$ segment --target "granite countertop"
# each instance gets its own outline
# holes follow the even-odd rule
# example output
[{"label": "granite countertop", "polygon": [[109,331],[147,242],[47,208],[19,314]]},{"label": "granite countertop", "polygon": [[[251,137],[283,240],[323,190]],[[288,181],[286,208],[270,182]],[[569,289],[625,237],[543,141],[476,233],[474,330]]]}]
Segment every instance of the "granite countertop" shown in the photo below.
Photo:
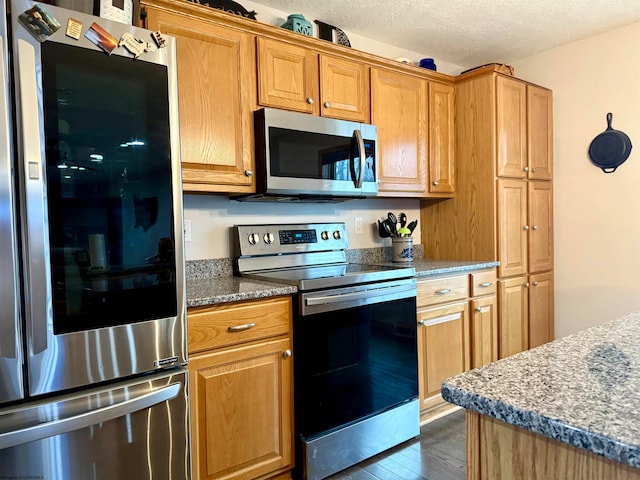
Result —
[{"label": "granite countertop", "polygon": [[206,278],[188,279],[186,283],[187,297],[187,308],[255,299],[265,298],[282,295],[287,295],[297,292],[296,288],[288,285],[272,283],[229,276],[218,276],[220,277]]},{"label": "granite countertop", "polygon": [[[186,284],[187,296],[187,307],[194,307],[291,294],[298,292],[295,286],[254,280],[233,276],[232,259],[215,259],[213,260],[187,262],[187,280]],[[416,278],[428,276],[471,271],[484,268],[491,268],[497,266],[499,262],[457,261],[442,261],[417,258],[412,262],[400,263],[384,262],[383,253],[376,251],[352,252],[348,260],[352,263],[379,264],[397,267],[409,266],[414,268]]]},{"label": "granite countertop", "polygon": [[589,451],[633,467],[640,467],[640,349],[637,342],[640,337],[640,311],[501,360],[446,380],[442,385],[442,394],[445,400],[460,406]]}]

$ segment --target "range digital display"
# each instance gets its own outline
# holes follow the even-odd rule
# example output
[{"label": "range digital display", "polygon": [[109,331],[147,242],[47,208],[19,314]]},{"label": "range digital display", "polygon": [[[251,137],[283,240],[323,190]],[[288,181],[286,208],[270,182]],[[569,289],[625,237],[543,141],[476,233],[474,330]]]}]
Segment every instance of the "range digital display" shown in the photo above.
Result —
[{"label": "range digital display", "polygon": [[308,230],[280,230],[279,233],[280,244],[283,245],[289,244],[316,243],[318,242],[315,228]]}]

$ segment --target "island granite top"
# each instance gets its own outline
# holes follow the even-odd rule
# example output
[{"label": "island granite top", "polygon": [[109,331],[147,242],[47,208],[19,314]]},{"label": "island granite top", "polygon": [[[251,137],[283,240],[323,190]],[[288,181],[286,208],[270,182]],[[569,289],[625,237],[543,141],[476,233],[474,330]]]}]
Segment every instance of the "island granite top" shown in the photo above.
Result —
[{"label": "island granite top", "polygon": [[640,311],[498,361],[445,380],[442,385],[442,395],[445,400],[460,406],[571,445],[582,448],[633,467],[640,467]]}]

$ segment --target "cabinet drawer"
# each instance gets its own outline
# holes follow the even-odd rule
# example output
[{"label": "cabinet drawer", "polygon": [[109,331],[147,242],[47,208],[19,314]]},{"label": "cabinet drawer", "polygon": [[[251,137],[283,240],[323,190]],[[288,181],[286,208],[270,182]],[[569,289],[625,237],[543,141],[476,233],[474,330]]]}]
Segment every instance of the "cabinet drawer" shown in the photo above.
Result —
[{"label": "cabinet drawer", "polygon": [[464,299],[468,297],[469,290],[468,283],[469,285],[468,274],[456,276],[436,278],[434,279],[422,280],[417,283],[417,305],[422,306],[431,305],[459,300]]},{"label": "cabinet drawer", "polygon": [[190,354],[212,349],[280,335],[288,335],[290,330],[291,308],[291,297],[280,297],[273,299],[215,306],[189,310],[187,315],[188,321],[188,350]]},{"label": "cabinet drawer", "polygon": [[471,295],[473,297],[491,294],[495,294],[497,291],[497,276],[496,272],[493,268],[492,270],[470,273]]}]

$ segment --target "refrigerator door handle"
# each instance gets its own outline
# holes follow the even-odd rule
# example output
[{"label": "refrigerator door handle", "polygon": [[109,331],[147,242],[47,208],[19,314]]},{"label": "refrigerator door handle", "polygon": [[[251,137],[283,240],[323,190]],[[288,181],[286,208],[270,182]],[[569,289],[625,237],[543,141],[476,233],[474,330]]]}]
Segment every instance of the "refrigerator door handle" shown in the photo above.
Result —
[{"label": "refrigerator door handle", "polygon": [[20,136],[25,157],[19,160],[23,163],[23,177],[27,228],[26,235],[26,257],[25,268],[28,276],[29,300],[26,306],[26,314],[31,327],[32,355],[46,350],[48,335],[48,319],[52,307],[49,269],[48,233],[44,176],[45,163],[43,158],[44,146],[42,142],[38,99],[40,98],[36,73],[36,55],[35,48],[23,39],[17,39],[18,60],[17,64],[20,94]]},{"label": "refrigerator door handle", "polygon": [[0,196],[3,200],[0,204],[0,218],[8,219],[7,225],[2,219],[0,229],[0,235],[8,237],[8,241],[3,240],[2,243],[9,246],[8,252],[4,251],[0,257],[0,271],[8,274],[13,271],[13,278],[9,278],[0,290],[0,303],[5,311],[0,316],[0,357],[9,358],[16,358],[17,352],[16,345],[18,338],[18,314],[17,301],[15,244],[13,238],[13,233],[15,231],[12,194],[10,135],[10,128],[8,115],[7,94],[6,87],[7,83],[6,72],[7,60],[5,56],[5,49],[4,38],[0,37],[0,96],[0,131],[4,137],[0,143],[2,148],[0,160]]},{"label": "refrigerator door handle", "polygon": [[[142,410],[147,409],[162,402],[170,400],[176,397],[182,388],[182,383],[174,383],[169,385],[105,407],[45,423],[36,424],[23,429],[0,433],[0,449],[6,448],[43,439],[48,437],[66,433],[118,418]],[[49,405],[44,408],[56,408]]]}]

